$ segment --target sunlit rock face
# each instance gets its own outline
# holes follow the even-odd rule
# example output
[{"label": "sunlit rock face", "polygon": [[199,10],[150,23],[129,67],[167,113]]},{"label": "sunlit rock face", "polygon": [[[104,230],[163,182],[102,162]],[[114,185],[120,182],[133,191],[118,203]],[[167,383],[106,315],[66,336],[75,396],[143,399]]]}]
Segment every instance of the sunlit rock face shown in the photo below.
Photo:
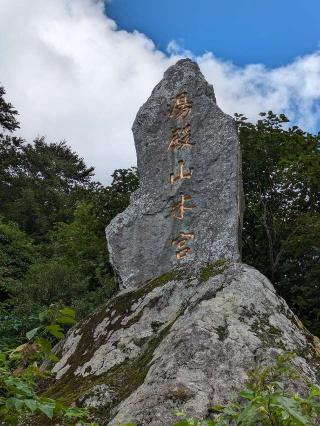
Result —
[{"label": "sunlit rock face", "polygon": [[[299,354],[296,362],[302,374],[316,384],[320,361],[320,341],[308,332],[290,310],[283,299],[278,296],[270,282],[255,269],[239,263],[224,264],[218,263],[198,269],[187,267],[166,274],[134,290],[121,292],[93,315],[75,327],[60,348],[61,361],[53,367],[58,379],[49,391],[49,395],[64,398],[68,401],[91,406],[101,424],[113,426],[128,422],[140,425],[167,426],[176,420],[174,413],[183,409],[190,417],[205,418],[213,405],[228,402],[231,393],[243,388],[248,370],[262,363],[270,364],[280,352],[293,351]],[[298,384],[292,384],[298,390]]]},{"label": "sunlit rock face", "polygon": [[239,260],[239,242],[241,226],[242,194],[239,141],[234,120],[222,112],[216,103],[213,87],[206,82],[197,64],[189,60],[182,60],[167,70],[162,81],[156,86],[147,102],[140,108],[133,126],[134,139],[137,153],[140,188],[133,196],[129,208],[113,220],[106,231],[111,261],[119,279],[120,288],[132,288],[171,269],[178,264],[209,262],[219,259]]}]

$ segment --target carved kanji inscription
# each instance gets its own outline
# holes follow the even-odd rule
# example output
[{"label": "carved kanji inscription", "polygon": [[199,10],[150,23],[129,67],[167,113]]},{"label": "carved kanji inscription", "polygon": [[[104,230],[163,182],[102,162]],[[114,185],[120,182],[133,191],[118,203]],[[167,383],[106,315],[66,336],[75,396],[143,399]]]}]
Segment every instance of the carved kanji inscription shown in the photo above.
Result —
[{"label": "carved kanji inscription", "polygon": [[179,260],[185,257],[191,250],[189,246],[187,245],[188,241],[193,240],[194,240],[194,233],[190,232],[180,232],[178,237],[174,240],[172,241],[172,245],[174,245],[177,247],[176,256],[177,260]]},{"label": "carved kanji inscription", "polygon": [[171,209],[171,216],[179,220],[183,220],[184,218],[185,211],[194,209],[197,205],[189,204],[186,205],[186,202],[191,200],[193,196],[189,195],[186,195],[182,193],[180,193],[180,198],[178,202],[172,204]]},{"label": "carved kanji inscription", "polygon": [[170,183],[173,184],[177,181],[180,180],[187,179],[191,179],[193,173],[193,169],[191,167],[189,171],[190,172],[185,172],[184,169],[184,163],[183,159],[178,161],[179,169],[178,175],[175,175],[173,172],[170,176]]},{"label": "carved kanji inscription", "polygon": [[194,144],[190,142],[191,134],[191,126],[192,125],[188,124],[182,128],[178,128],[172,131],[172,133],[168,149],[180,149],[183,147],[189,146],[193,146]]},{"label": "carved kanji inscription", "polygon": [[170,118],[171,117],[180,118],[185,118],[190,112],[192,108],[192,102],[189,101],[188,98],[187,92],[183,92],[177,95],[172,103],[169,113]]}]

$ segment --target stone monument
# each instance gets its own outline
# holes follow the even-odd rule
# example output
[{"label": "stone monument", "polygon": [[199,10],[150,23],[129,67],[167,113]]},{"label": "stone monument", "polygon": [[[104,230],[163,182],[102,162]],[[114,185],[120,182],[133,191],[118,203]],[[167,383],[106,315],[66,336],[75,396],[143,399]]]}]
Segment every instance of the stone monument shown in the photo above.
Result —
[{"label": "stone monument", "polygon": [[126,211],[116,217],[107,228],[106,232],[111,262],[118,277],[121,288],[133,288],[171,269],[176,265],[209,262],[219,259],[240,261],[242,193],[240,150],[236,126],[234,120],[220,110],[216,103],[213,87],[206,82],[197,64],[186,58],[167,70],[162,81],[156,86],[148,100],[140,109],[133,125],[133,130],[137,156],[140,187],[132,197],[130,205]]},{"label": "stone monument", "polygon": [[[133,127],[137,151],[140,188],[133,196],[129,208],[114,219],[106,230],[112,262],[120,281],[120,292],[84,320],[74,326],[56,350],[60,360],[54,366],[55,379],[45,394],[76,405],[84,405],[91,408],[98,424],[112,426],[130,422],[139,426],[169,426],[177,420],[174,412],[183,411],[189,416],[200,419],[208,418],[212,405],[227,403],[231,394],[242,389],[249,370],[261,364],[271,364],[278,354],[289,350],[299,354],[296,363],[302,376],[315,383],[319,383],[320,341],[309,333],[278,294],[267,278],[253,268],[240,263],[240,242],[242,198],[239,143],[234,121],[217,107],[212,87],[206,83],[197,65],[189,60],[182,60],[168,70],[138,114]],[[299,390],[299,383],[293,383],[295,389]]]}]

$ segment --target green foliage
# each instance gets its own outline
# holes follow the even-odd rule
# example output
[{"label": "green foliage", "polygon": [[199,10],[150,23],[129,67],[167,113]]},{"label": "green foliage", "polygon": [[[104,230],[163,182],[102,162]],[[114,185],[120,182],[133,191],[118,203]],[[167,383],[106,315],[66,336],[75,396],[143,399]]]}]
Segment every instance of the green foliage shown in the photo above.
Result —
[{"label": "green foliage", "polygon": [[[137,188],[138,182],[137,174],[134,168],[126,170],[119,169],[114,172],[112,184],[106,187],[92,181],[93,168],[88,168],[80,157],[70,149],[65,142],[55,143],[47,143],[44,138],[37,138],[32,145],[12,135],[0,133],[0,337],[0,348],[4,349],[20,343],[26,331],[36,326],[38,314],[55,301],[75,307],[79,317],[83,317],[111,296],[116,287],[111,267],[109,263],[105,239],[105,227],[115,215],[127,207],[131,192]],[[15,117],[17,113],[10,104],[3,100],[4,89],[0,88],[0,126],[6,131],[12,131],[19,127]]]},{"label": "green foliage", "polygon": [[17,120],[16,121],[16,116],[18,113],[13,107],[10,103],[5,101],[4,98],[5,93],[6,93],[4,88],[0,86],[0,126],[4,129],[11,132],[19,128],[19,124]]},{"label": "green foliage", "polygon": [[83,192],[89,185],[93,169],[86,167],[83,160],[67,146],[65,142],[47,144],[43,137],[35,140],[33,144],[27,144],[23,141],[19,140],[8,139],[0,144],[0,165],[2,166],[0,186],[0,200],[1,210],[5,216],[15,222],[30,235],[39,241],[46,240],[46,235],[53,227],[54,223],[61,221],[70,221],[73,215],[75,201],[82,198]]},{"label": "green foliage", "polygon": [[[85,292],[83,292],[81,298],[77,297],[73,298],[75,306],[78,306],[81,316],[91,311],[93,301],[93,307],[110,297],[115,289],[114,281],[112,271],[109,264],[104,229],[105,225],[104,220],[99,218],[96,214],[94,206],[92,202],[84,202],[77,205],[74,215],[74,219],[70,224],[62,223],[58,223],[52,235],[54,258],[69,265],[69,267],[75,268],[80,275],[83,283],[85,283]],[[79,308],[84,296],[86,300],[87,309]]]},{"label": "green foliage", "polygon": [[43,312],[39,317],[40,325],[27,333],[27,342],[12,350],[0,353],[0,421],[7,425],[25,424],[30,416],[45,416],[48,420],[60,419],[60,424],[71,425],[87,420],[89,416],[86,410],[76,407],[70,407],[59,401],[41,396],[37,391],[37,382],[49,376],[49,372],[39,366],[45,361],[55,362],[59,359],[52,353],[52,344],[64,337],[63,329],[75,323],[75,312],[71,308],[52,305],[48,310]]},{"label": "green foliage", "polygon": [[73,298],[80,297],[86,290],[86,283],[82,281],[82,276],[73,265],[66,265],[55,260],[44,260],[32,265],[26,273],[23,279],[11,282],[9,299],[0,305],[0,312],[2,315],[0,321],[0,333],[1,335],[0,348],[4,349],[18,344],[22,341],[27,330],[35,327],[38,322],[38,315],[53,303],[59,303],[73,305]]},{"label": "green foliage", "polygon": [[0,215],[0,334],[1,338],[0,343],[0,349],[14,346],[19,344],[23,335],[28,328],[33,326],[34,321],[37,316],[33,311],[29,312],[28,317],[19,315],[15,311],[15,304],[12,298],[15,288],[20,285],[30,267],[38,258],[37,248],[35,247],[31,238],[13,223],[6,220]]},{"label": "green foliage", "polygon": [[[98,185],[88,190],[85,196],[86,200],[79,201],[74,208],[72,221],[67,222],[57,222],[51,231],[46,234],[47,242],[36,245],[29,236],[26,244],[31,256],[31,260],[22,271],[18,279],[12,280],[10,287],[10,293],[4,295],[0,310],[3,314],[0,321],[0,333],[2,337],[0,347],[4,348],[19,343],[27,330],[35,326],[38,312],[47,307],[52,303],[58,302],[75,307],[80,318],[88,314],[112,295],[116,287],[112,271],[108,259],[104,230],[105,226],[117,212],[126,207],[129,200],[129,191],[134,188],[133,181],[137,181],[135,170],[115,172],[114,181],[110,187],[104,188]],[[20,237],[25,234],[14,225],[12,225]],[[19,251],[17,253],[20,263],[23,258]],[[11,243],[8,246],[12,253],[14,247]],[[42,256],[35,257],[36,252],[40,252]],[[13,263],[11,252],[9,262]]]},{"label": "green foliage", "polygon": [[16,285],[14,290],[15,294],[15,300],[20,307],[20,312],[29,312],[36,306],[44,306],[48,307],[51,303],[56,303],[60,301],[67,305],[72,305],[73,299],[77,297],[86,290],[86,283],[80,271],[77,270],[76,265],[69,264],[58,259],[51,259],[41,261],[31,266],[29,270],[26,274],[22,283]]},{"label": "green foliage", "polygon": [[0,351],[4,351],[21,344],[24,340],[26,332],[31,328],[36,326],[38,322],[39,309],[35,308],[31,313],[23,313],[19,311],[19,308],[15,309],[14,303],[15,299],[10,299],[9,302],[1,303],[0,306]]},{"label": "green foliage", "polygon": [[320,307],[318,301],[320,297],[320,288],[318,284],[320,272],[320,248],[319,241],[320,219],[320,135],[315,136],[304,132],[296,126],[288,128],[288,120],[282,113],[278,116],[271,112],[261,114],[261,119],[254,125],[250,123],[241,115],[237,115],[243,159],[243,175],[246,206],[243,230],[243,261],[252,265],[269,277],[294,311],[314,333],[319,333],[320,319]]},{"label": "green foliage", "polygon": [[0,291],[6,293],[10,293],[11,289],[10,288],[12,283],[22,278],[36,258],[36,251],[31,238],[17,227],[14,223],[6,221],[5,218],[0,215]]},{"label": "green foliage", "polygon": [[133,167],[128,169],[117,169],[112,175],[113,180],[110,186],[104,187],[100,185],[97,185],[93,194],[92,199],[94,209],[96,216],[99,221],[103,221],[104,228],[117,214],[122,212],[129,204],[131,194],[138,188],[139,182],[136,168]]},{"label": "green foliage", "polygon": [[[250,372],[245,389],[239,393],[238,397],[225,406],[216,406],[212,407],[212,419],[201,420],[184,418],[173,424],[173,426],[258,426],[314,426],[320,423],[320,388],[314,385],[308,384],[302,378],[290,362],[294,355],[292,354],[285,354],[278,357],[275,364],[267,367],[260,367]],[[292,395],[285,385],[291,380],[300,381],[304,386],[309,388],[308,394],[304,397],[297,394]],[[185,413],[178,413],[179,416],[185,417]]]}]

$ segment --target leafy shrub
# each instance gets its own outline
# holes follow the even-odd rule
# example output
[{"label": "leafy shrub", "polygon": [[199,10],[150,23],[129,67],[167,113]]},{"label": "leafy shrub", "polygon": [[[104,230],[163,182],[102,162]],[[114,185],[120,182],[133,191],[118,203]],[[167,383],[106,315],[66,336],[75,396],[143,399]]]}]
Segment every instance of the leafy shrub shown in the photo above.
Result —
[{"label": "leafy shrub", "polygon": [[22,278],[37,257],[35,248],[32,243],[32,239],[26,234],[18,228],[18,226],[11,222],[6,220],[0,214],[0,301],[5,300],[10,292],[12,283]]},{"label": "leafy shrub", "polygon": [[50,259],[33,265],[27,273],[22,283],[15,288],[15,296],[17,300],[21,299],[19,303],[23,312],[23,308],[32,312],[34,305],[44,306],[48,307],[53,303],[57,303],[61,301],[66,305],[70,306],[75,298],[79,297],[87,289],[87,284],[80,273],[75,266],[65,263],[58,259]]},{"label": "leafy shrub", "polygon": [[64,337],[64,328],[75,323],[75,311],[69,308],[53,305],[39,316],[40,325],[26,334],[28,341],[12,350],[0,353],[0,424],[10,425],[25,424],[30,416],[44,416],[48,419],[59,419],[60,424],[71,425],[87,420],[89,416],[87,411],[80,408],[67,406],[61,402],[39,395],[36,390],[38,381],[49,376],[49,372],[40,367],[44,361],[54,362],[58,360],[52,352],[52,344]]}]

